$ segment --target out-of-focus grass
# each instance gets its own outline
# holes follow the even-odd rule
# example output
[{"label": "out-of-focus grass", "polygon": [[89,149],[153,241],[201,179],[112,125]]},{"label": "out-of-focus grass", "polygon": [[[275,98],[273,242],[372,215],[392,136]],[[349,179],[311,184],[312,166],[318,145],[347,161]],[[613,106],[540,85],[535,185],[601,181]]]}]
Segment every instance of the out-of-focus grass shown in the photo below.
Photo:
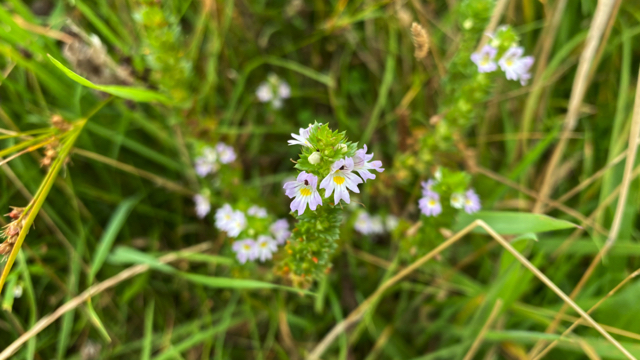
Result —
[{"label": "out-of-focus grass", "polygon": [[[286,146],[287,135],[315,120],[346,130],[351,139],[365,141],[385,162],[384,180],[366,186],[361,198],[369,208],[391,212],[416,221],[414,190],[395,161],[431,128],[428,121],[438,113],[437,100],[442,91],[437,59],[445,69],[457,46],[460,23],[454,1],[201,1],[170,1],[163,5],[179,19],[185,36],[182,55],[197,61],[187,82],[192,92],[185,107],[167,102],[144,103],[115,99],[89,120],[76,142],[79,151],[61,172],[31,230],[6,285],[0,322],[0,349],[4,349],[43,316],[49,314],[95,282],[102,281],[137,263],[152,264],[152,270],[127,280],[93,298],[34,336],[13,359],[302,359],[336,323],[342,320],[400,267],[397,244],[386,238],[366,239],[345,225],[332,272],[310,290],[317,296],[306,296],[266,287],[277,280],[268,267],[261,268],[260,282],[231,284],[228,263],[213,250],[203,255],[185,255],[169,266],[155,263],[158,255],[210,240],[218,250],[223,240],[210,221],[197,221],[188,190],[197,192],[185,154],[185,132],[206,141],[222,136],[238,150],[246,173],[238,185],[261,196],[272,210],[285,217],[288,207],[279,185],[289,175],[296,150]],[[461,241],[391,289],[353,330],[338,337],[322,359],[461,359],[485,323],[497,298],[504,299],[502,310],[480,348],[478,358],[521,358],[540,339],[553,340],[571,324],[564,320],[554,334],[543,334],[563,302],[500,247],[488,247],[482,234]],[[159,93],[146,75],[144,36],[133,19],[138,0],[10,1],[0,3],[0,127],[17,132],[47,127],[52,114],[78,120],[102,101],[104,96],[71,80],[49,60],[48,54],[69,68],[53,31],[64,30],[67,19],[102,40],[116,64],[129,64],[134,70],[135,86]],[[543,36],[544,23],[554,15],[556,1],[511,1],[502,22],[515,25],[528,52],[539,57],[543,42],[552,41],[549,59],[540,76],[543,86],[535,91],[498,80],[483,106],[486,112],[464,141],[476,148],[477,163],[527,188],[537,190],[566,113],[576,67],[597,2],[568,1],[554,39]],[[639,4],[628,0],[620,6],[581,109],[579,125],[558,168],[554,198],[558,198],[626,151],[638,65]],[[605,239],[589,228],[575,242],[567,242],[570,231],[517,240],[514,245],[567,294],[574,287]],[[640,265],[637,255],[638,180],[633,180],[618,240],[575,301],[586,310]],[[593,317],[602,324],[630,332],[615,336],[637,358],[640,352],[637,298],[640,288],[633,280],[595,310]],[[35,152],[21,156],[0,168],[0,205],[25,206],[46,176]],[[479,173],[473,181],[487,209],[530,210],[535,200]],[[622,181],[624,160],[564,204],[589,217]],[[584,359],[586,355],[575,339],[583,339],[601,358],[625,358],[593,329],[579,327],[571,341],[562,341],[547,359]],[[256,101],[254,89],[272,71],[292,85],[292,96],[278,112]],[[432,55],[424,62],[414,60],[409,28],[412,21],[419,21],[432,35]],[[593,218],[608,230],[615,210],[614,201]],[[16,138],[2,138],[2,150],[19,144]],[[7,294],[20,285],[24,296],[12,300]],[[571,222],[575,219],[556,209],[550,215]],[[504,140],[488,141],[495,134]]]}]

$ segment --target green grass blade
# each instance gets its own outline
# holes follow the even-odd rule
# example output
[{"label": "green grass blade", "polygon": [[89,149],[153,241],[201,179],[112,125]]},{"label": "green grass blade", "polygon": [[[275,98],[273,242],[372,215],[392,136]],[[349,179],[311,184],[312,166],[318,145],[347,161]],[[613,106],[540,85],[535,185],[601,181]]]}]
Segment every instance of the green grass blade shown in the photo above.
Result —
[{"label": "green grass blade", "polygon": [[150,359],[151,354],[152,350],[153,330],[153,320],[154,314],[155,300],[152,298],[147,305],[145,311],[145,317],[144,332],[143,345],[140,360],[146,360]]},{"label": "green grass blade", "polygon": [[136,195],[125,200],[116,208],[104,230],[94,254],[89,276],[89,283],[92,283],[95,276],[104,263],[108,255],[117,236],[134,206],[139,202],[143,195]]},{"label": "green grass blade", "polygon": [[84,86],[110,94],[122,98],[139,102],[159,102],[167,104],[172,103],[171,99],[164,95],[148,89],[113,85],[97,85],[79,75],[67,68],[61,63],[50,55],[48,55],[49,58],[54,65],[70,78],[76,82]]}]

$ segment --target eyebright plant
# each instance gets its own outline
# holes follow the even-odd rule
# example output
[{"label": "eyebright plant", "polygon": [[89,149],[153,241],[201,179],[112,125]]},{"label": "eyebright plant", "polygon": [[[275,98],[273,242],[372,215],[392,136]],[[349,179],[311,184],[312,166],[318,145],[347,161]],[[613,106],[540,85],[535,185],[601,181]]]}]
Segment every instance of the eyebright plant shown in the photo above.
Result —
[{"label": "eyebright plant", "polygon": [[305,129],[300,129],[299,134],[292,134],[293,140],[289,140],[289,145],[301,145],[301,153],[295,166],[300,172],[295,180],[284,184],[285,195],[292,199],[290,206],[293,216],[298,220],[290,239],[285,244],[286,253],[279,265],[279,271],[284,275],[290,276],[295,283],[309,282],[329,271],[331,267],[330,258],[336,248],[343,211],[342,202],[349,204],[351,200],[350,193],[360,193],[358,185],[376,178],[375,172],[383,172],[381,161],[373,161],[373,154],[368,154],[366,144],[360,150],[357,143],[347,141],[345,133],[331,130],[327,124],[314,123]]},{"label": "eyebright plant", "polygon": [[425,249],[429,249],[445,240],[445,234],[453,225],[456,215],[461,211],[471,214],[481,210],[481,201],[474,189],[470,187],[471,178],[468,173],[461,171],[454,171],[440,166],[432,178],[421,183],[422,196],[417,203],[422,215],[420,228],[415,236],[407,237],[403,244],[407,253],[413,256],[420,256]]}]

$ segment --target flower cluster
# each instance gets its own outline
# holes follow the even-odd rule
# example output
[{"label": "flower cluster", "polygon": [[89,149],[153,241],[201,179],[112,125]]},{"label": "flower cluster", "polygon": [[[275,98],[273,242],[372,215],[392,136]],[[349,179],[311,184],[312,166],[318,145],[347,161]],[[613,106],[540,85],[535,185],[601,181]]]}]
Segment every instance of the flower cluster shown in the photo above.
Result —
[{"label": "flower cluster", "polygon": [[249,207],[246,213],[240,210],[233,209],[230,204],[225,204],[215,212],[215,224],[218,229],[226,232],[228,236],[240,240],[235,240],[232,246],[232,250],[236,255],[237,260],[243,265],[248,261],[258,260],[261,262],[272,259],[273,255],[278,249],[278,245],[282,245],[290,235],[289,224],[284,218],[271,223],[270,222],[266,209],[255,205]]},{"label": "flower cluster", "polygon": [[[426,182],[422,182],[422,197],[418,203],[421,213],[428,217],[435,217],[441,214],[443,209],[440,199],[440,194],[435,190],[442,178],[442,173],[440,170],[437,174],[436,179],[430,179]],[[479,211],[481,207],[480,199],[476,192],[471,188],[470,188],[463,192],[457,191],[452,192],[450,196],[450,204],[453,209],[462,209],[469,214]]]},{"label": "flower cluster", "polygon": [[534,62],[533,56],[524,56],[524,48],[515,44],[517,43],[512,38],[511,33],[508,27],[503,26],[499,28],[495,34],[491,35],[492,41],[486,45],[478,52],[473,53],[470,57],[472,61],[476,64],[480,73],[489,73],[497,70],[498,66],[504,72],[508,80],[520,81],[521,85],[526,85],[531,76],[530,69]]},{"label": "flower cluster", "polygon": [[299,134],[292,134],[293,139],[289,141],[289,145],[301,145],[301,153],[295,167],[300,171],[296,179],[285,183],[283,187],[286,196],[292,199],[290,206],[292,212],[298,221],[290,239],[286,244],[286,256],[280,264],[281,273],[291,275],[292,279],[307,279],[319,276],[330,269],[330,258],[337,246],[335,242],[339,237],[339,228],[342,223],[343,203],[347,204],[351,203],[351,193],[360,193],[359,185],[376,178],[376,172],[384,172],[381,161],[373,161],[373,153],[367,153],[368,149],[365,144],[360,150],[357,143],[347,141],[345,134],[329,129],[328,125],[316,123],[299,130]]},{"label": "flower cluster", "polygon": [[359,211],[354,225],[354,229],[358,232],[364,235],[378,235],[393,231],[398,226],[398,219],[392,215],[388,215],[383,220],[383,217],[379,215],[371,215],[365,211]]},{"label": "flower cluster", "polygon": [[195,159],[195,170],[199,177],[203,177],[217,172],[220,167],[220,164],[228,164],[236,160],[236,153],[232,147],[220,141],[214,148],[207,146],[201,150],[201,155]]},{"label": "flower cluster", "polygon": [[[377,175],[373,174],[368,170],[384,171],[381,161],[371,161],[374,154],[367,154],[367,146],[363,145],[362,149],[357,150],[352,157],[344,156],[332,162],[319,187],[325,190],[325,199],[333,195],[334,205],[338,205],[341,199],[346,203],[350,203],[349,190],[355,193],[359,193],[358,185],[370,179],[375,179]],[[303,214],[307,206],[313,211],[323,203],[317,188],[318,176],[302,171],[295,180],[284,184],[285,194],[290,198],[294,198],[290,205],[292,211],[297,211],[299,216]],[[289,140],[289,145],[301,145],[314,149],[309,137],[315,125],[311,125],[306,129],[300,129],[299,134],[291,134],[294,140]],[[310,165],[319,165],[325,158],[320,150],[315,150],[306,159]],[[347,144],[338,144],[336,149],[341,152],[346,152]],[[359,173],[360,177],[356,176],[355,172]]]},{"label": "flower cluster", "polygon": [[273,108],[277,109],[281,108],[283,104],[283,100],[289,98],[291,94],[291,89],[287,82],[283,81],[276,74],[269,74],[266,81],[261,83],[256,90],[256,95],[259,101],[265,103],[270,102]]}]

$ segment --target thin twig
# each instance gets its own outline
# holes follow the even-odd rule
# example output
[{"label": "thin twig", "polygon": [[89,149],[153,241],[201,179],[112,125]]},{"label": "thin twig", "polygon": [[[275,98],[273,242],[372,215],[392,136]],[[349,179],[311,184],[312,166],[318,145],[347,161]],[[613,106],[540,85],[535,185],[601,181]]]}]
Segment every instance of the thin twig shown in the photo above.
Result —
[{"label": "thin twig", "polygon": [[[150,265],[144,264],[129,267],[116,275],[102,282],[93,285],[77,296],[71,299],[52,313],[41,318],[33,327],[23,334],[4,350],[0,355],[0,360],[4,360],[8,359],[25,343],[31,338],[35,336],[63,315],[68,312],[76,308],[94,296],[118,284],[123,281],[150,270]],[[162,263],[167,263],[179,259],[178,253],[198,253],[208,250],[211,246],[211,242],[205,242],[176,252],[167,254],[157,260]]]},{"label": "thin twig", "polygon": [[483,326],[472,344],[470,348],[462,360],[472,360],[482,343],[487,332],[502,308],[503,303],[502,299],[497,299],[497,300],[487,320]]},{"label": "thin twig", "polygon": [[497,27],[503,14],[507,7],[509,0],[498,0],[495,6],[493,11],[489,22],[486,26],[480,41],[476,49],[476,52],[479,52],[482,48],[490,39],[489,34],[493,33]]}]

